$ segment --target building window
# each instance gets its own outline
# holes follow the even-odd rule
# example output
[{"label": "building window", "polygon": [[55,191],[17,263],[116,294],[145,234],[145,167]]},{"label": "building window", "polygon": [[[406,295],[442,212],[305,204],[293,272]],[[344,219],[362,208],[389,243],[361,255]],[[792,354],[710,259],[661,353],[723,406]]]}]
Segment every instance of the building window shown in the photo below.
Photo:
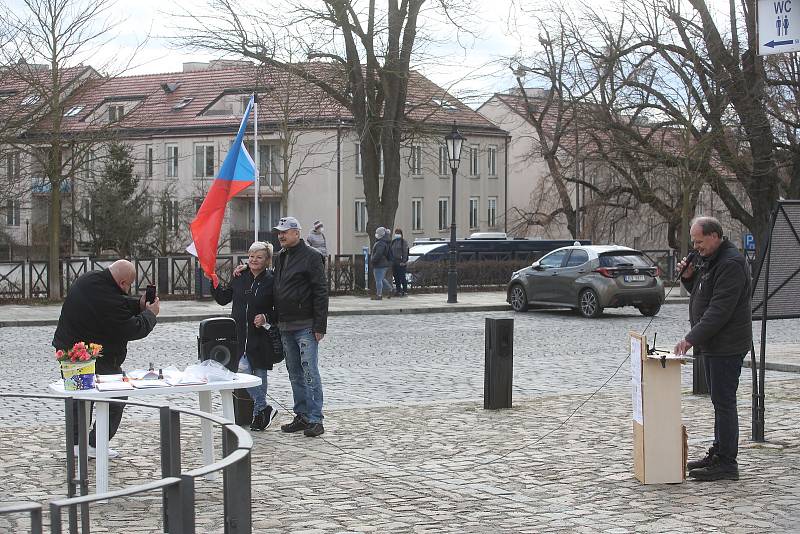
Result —
[{"label": "building window", "polygon": [[95,151],[90,149],[85,152],[84,157],[82,169],[83,178],[87,180],[93,179],[96,160],[97,160],[97,155]]},{"label": "building window", "polygon": [[179,203],[176,201],[163,201],[161,207],[162,223],[166,229],[177,233],[179,229]]},{"label": "building window", "polygon": [[383,154],[382,145],[378,145],[378,149],[379,169],[379,175],[380,177],[384,176],[384,158]]},{"label": "building window", "polygon": [[489,197],[487,201],[487,207],[488,205],[487,214],[487,224],[490,229],[496,227],[497,200],[497,197]]},{"label": "building window", "polygon": [[496,169],[496,165],[497,147],[493,145],[490,145],[487,150],[488,172],[488,176],[496,176],[497,174]]},{"label": "building window", "polygon": [[167,164],[166,175],[168,177],[178,177],[178,145],[167,145],[166,150],[167,154],[166,163]]},{"label": "building window", "polygon": [[648,238],[651,242],[655,240],[655,224],[654,219],[652,216],[648,218],[647,230],[648,234]]},{"label": "building window", "polygon": [[20,152],[12,152],[6,155],[6,176],[8,180],[18,180],[20,177]]},{"label": "building window", "polygon": [[449,226],[449,198],[438,198],[438,230],[446,230]]},{"label": "building window", "polygon": [[[272,144],[263,143],[259,143],[258,148],[259,170],[260,185],[278,186],[281,184],[280,151],[280,146]],[[249,154],[255,158],[254,146],[253,141],[245,141],[245,146]]]},{"label": "building window", "polygon": [[20,226],[20,218],[21,204],[19,200],[8,200],[6,207],[6,224],[9,226]]},{"label": "building window", "polygon": [[124,105],[110,105],[108,108],[108,114],[109,122],[116,122],[122,120],[124,113]]},{"label": "building window", "polygon": [[479,197],[469,197],[469,229],[477,229],[479,226]]},{"label": "building window", "polygon": [[411,202],[412,212],[412,231],[417,231],[422,230],[422,198],[413,198]]},{"label": "building window", "polygon": [[84,106],[80,105],[76,106],[72,106],[64,113],[64,117],[72,117],[76,116],[83,110]]},{"label": "building window", "polygon": [[479,159],[478,154],[479,149],[478,145],[473,145],[469,147],[469,175],[474,177],[479,176]]},{"label": "building window", "polygon": [[195,177],[202,178],[210,178],[214,177],[215,170],[214,153],[214,148],[213,144],[199,144],[195,146]]},{"label": "building window", "polygon": [[145,177],[152,177],[154,173],[154,150],[153,145],[145,145]]},{"label": "building window", "polygon": [[411,149],[410,167],[412,175],[421,175],[422,167],[422,150],[421,146],[412,146]]},{"label": "building window", "polygon": [[356,233],[366,233],[367,215],[367,211],[366,200],[360,199],[355,201],[355,222],[354,229]]},{"label": "building window", "polygon": [[40,98],[38,95],[28,95],[22,100],[21,105],[24,106],[31,106],[39,102]]},{"label": "building window", "polygon": [[355,143],[355,176],[362,176],[363,170],[362,164],[361,145],[360,143]]},{"label": "building window", "polygon": [[447,148],[446,146],[439,146],[438,155],[438,171],[439,175],[445,176],[449,175],[449,164]]}]

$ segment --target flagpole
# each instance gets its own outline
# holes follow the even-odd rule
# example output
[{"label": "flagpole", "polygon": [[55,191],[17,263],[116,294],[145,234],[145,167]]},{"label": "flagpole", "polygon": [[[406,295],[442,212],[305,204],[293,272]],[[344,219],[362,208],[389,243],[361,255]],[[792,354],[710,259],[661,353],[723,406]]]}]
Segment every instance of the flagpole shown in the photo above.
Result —
[{"label": "flagpole", "polygon": [[253,94],[254,104],[254,147],[255,169],[254,192],[254,241],[259,241],[259,228],[260,222],[259,201],[260,179],[259,181],[260,170],[260,166],[258,140],[258,102],[256,94]]}]

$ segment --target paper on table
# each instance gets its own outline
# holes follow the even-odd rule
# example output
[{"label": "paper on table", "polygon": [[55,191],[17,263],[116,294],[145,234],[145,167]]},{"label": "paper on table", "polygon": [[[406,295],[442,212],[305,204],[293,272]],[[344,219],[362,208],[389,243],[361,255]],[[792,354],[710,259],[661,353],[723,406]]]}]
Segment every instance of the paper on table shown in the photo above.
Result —
[{"label": "paper on table", "polygon": [[117,382],[100,382],[96,384],[96,389],[99,391],[109,391],[130,390],[134,389],[132,385],[128,382],[119,381]]},{"label": "paper on table", "polygon": [[181,376],[179,377],[171,377],[166,379],[166,382],[170,385],[174,386],[189,385],[200,385],[207,384],[208,380],[201,377]]},{"label": "paper on table", "polygon": [[168,387],[169,385],[165,380],[151,379],[146,379],[144,380],[134,380],[130,382],[133,386],[138,389],[153,388],[164,387]]},{"label": "paper on table", "polygon": [[120,374],[98,375],[96,377],[96,382],[100,383],[117,382],[123,382],[123,376],[124,375]]}]

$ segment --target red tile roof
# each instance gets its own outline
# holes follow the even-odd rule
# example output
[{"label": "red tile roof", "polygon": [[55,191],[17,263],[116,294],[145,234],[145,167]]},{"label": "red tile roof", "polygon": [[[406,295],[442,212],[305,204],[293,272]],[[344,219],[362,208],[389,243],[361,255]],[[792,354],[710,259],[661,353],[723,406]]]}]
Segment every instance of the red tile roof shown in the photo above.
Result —
[{"label": "red tile roof", "polygon": [[[84,83],[80,90],[68,98],[63,109],[84,106],[79,115],[64,118],[64,129],[77,132],[105,126],[108,115],[106,111],[96,126],[92,126],[89,119],[96,110],[105,111],[104,104],[117,101],[126,105],[125,116],[118,125],[130,135],[160,133],[185,133],[193,135],[234,130],[242,120],[240,115],[218,115],[206,113],[207,109],[225,93],[249,93],[256,87],[268,89],[262,93],[258,111],[260,124],[278,124],[284,115],[291,121],[334,124],[339,118],[349,123],[353,119],[348,110],[316,86],[296,76],[275,69],[240,67],[105,78],[96,76]],[[489,121],[422,75],[411,72],[407,113],[410,122],[419,122],[440,127],[455,122],[461,127],[502,135],[506,134]],[[336,76],[332,74],[333,65],[320,62],[303,64],[322,77],[329,73],[326,78],[335,84]],[[177,89],[166,93],[161,84],[177,84]],[[192,99],[183,108],[174,107],[185,99]],[[46,130],[46,124],[39,124],[37,130]],[[138,101],[137,105],[129,110],[131,101]]]}]

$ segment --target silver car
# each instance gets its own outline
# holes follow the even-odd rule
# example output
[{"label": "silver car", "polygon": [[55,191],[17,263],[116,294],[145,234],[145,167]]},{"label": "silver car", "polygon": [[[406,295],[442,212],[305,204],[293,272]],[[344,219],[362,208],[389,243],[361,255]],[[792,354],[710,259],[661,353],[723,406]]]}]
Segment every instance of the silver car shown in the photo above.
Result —
[{"label": "silver car", "polygon": [[538,305],[574,308],[585,317],[594,318],[601,316],[604,308],[634,306],[645,316],[653,316],[658,313],[665,298],[663,284],[659,277],[661,271],[640,251],[615,245],[567,246],[554,250],[528,267],[513,273],[507,288],[507,300],[515,311],[522,312],[527,310],[530,305]]}]

